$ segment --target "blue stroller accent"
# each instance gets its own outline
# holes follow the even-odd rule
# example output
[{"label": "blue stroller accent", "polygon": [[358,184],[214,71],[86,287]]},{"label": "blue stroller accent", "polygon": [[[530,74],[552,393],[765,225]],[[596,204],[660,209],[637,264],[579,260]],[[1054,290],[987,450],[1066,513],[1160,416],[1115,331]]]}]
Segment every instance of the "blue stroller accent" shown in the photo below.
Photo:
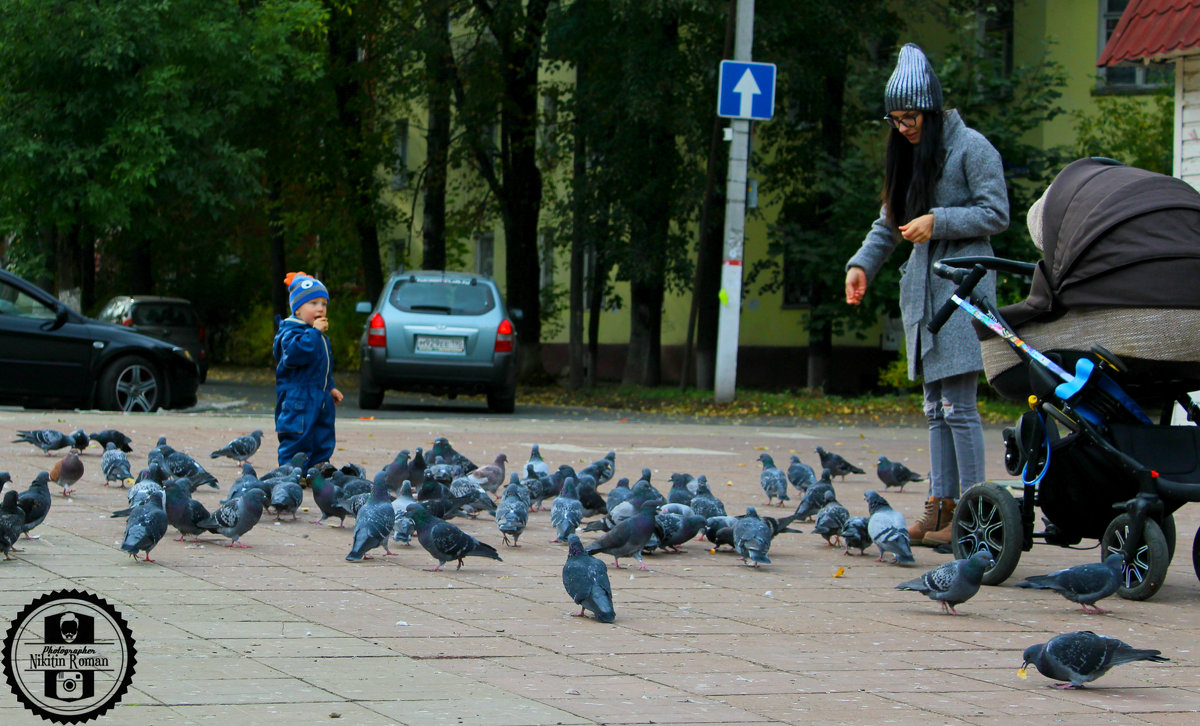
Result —
[{"label": "blue stroller accent", "polygon": [[[1083,159],[1068,166],[1055,180],[1043,201],[1042,260],[1035,264],[988,257],[945,259],[932,272],[958,286],[927,327],[934,335],[958,308],[973,316],[980,336],[988,382],[1006,399],[1029,402],[1030,410],[1004,432],[1006,470],[1021,477],[1021,496],[1014,497],[1007,486],[986,482],[964,491],[954,516],[951,543],[956,557],[965,557],[986,546],[996,562],[985,574],[985,584],[1003,583],[1035,540],[1071,547],[1085,538],[1100,539],[1100,559],[1117,552],[1125,557],[1125,581],[1118,594],[1128,599],[1149,599],[1161,588],[1175,548],[1174,511],[1187,502],[1200,501],[1200,426],[1168,424],[1177,402],[1193,422],[1200,421],[1200,410],[1187,393],[1200,388],[1200,234],[1200,195],[1183,181],[1099,159]],[[1002,309],[973,291],[989,270],[1034,278],[1027,300]],[[1193,566],[1200,579],[1200,530],[1193,543]],[[1042,509],[1044,530],[1035,532],[1035,508]]]}]

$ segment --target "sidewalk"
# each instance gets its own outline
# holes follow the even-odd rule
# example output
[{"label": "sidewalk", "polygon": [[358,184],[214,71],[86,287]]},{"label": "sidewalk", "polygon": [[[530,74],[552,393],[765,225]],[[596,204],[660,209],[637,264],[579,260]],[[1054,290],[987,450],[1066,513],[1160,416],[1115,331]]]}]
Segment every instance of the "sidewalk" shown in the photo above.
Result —
[{"label": "sidewalk", "polygon": [[[7,622],[36,595],[58,589],[85,589],[108,599],[128,619],[139,651],[132,689],[101,722],[128,724],[287,723],[335,720],[357,724],[796,724],[1008,724],[1019,718],[1063,724],[1191,724],[1200,705],[1200,588],[1190,563],[1192,535],[1200,522],[1193,504],[1177,512],[1180,547],[1163,590],[1149,602],[1103,601],[1113,615],[1087,616],[1057,595],[1012,588],[1021,577],[1097,559],[1097,554],[1036,545],[1005,586],[985,588],[954,617],[942,616],[936,603],[893,586],[949,558],[919,547],[917,567],[904,569],[842,554],[807,530],[776,539],[768,568],[750,569],[729,553],[709,554],[707,543],[692,543],[684,554],[647,557],[648,572],[609,569],[618,619],[611,626],[576,617],[559,579],[566,548],[553,544],[548,511],[533,513],[519,548],[505,548],[491,518],[454,522],[501,551],[504,562],[468,557],[462,571],[424,572],[436,563],[416,544],[356,565],[345,561],[353,529],[310,525],[316,510],[277,524],[269,514],[242,539],[254,549],[230,550],[214,535],[199,545],[164,540],[152,554],[157,563],[136,563],[117,549],[124,522],[106,516],[124,504],[123,493],[101,486],[98,450],[84,456],[87,473],[70,501],[56,495],[50,516],[15,562],[0,563],[0,612]],[[879,454],[924,469],[923,432],[917,428],[850,429],[628,424],[609,420],[559,421],[477,415],[446,419],[340,420],[337,463],[360,462],[373,474],[401,448],[415,448],[442,434],[480,465],[504,450],[518,467],[536,442],[550,464],[585,465],[610,450],[617,451],[617,475],[636,479],[643,466],[653,468],[655,485],[665,492],[671,471],[704,472],[732,515],[753,504],[766,514],[755,458],[764,450],[786,463],[790,451],[815,464],[814,446],[832,448],[869,471],[837,484],[840,500],[856,514],[865,513],[862,492],[879,486],[872,469]],[[233,462],[206,457],[235,435],[271,426],[270,417],[208,414],[124,416],[84,413],[41,414],[0,410],[0,434],[26,428],[119,428],[134,438],[135,467],[160,434],[198,459],[221,479],[222,489],[197,491],[196,497],[213,510],[235,477]],[[1031,668],[1028,681],[1016,678],[1023,648],[1060,632],[1088,629],[1165,652],[1171,663],[1123,665],[1085,691],[1055,691]],[[5,435],[0,462],[21,489],[54,459]],[[0,724],[41,723],[2,688]],[[884,495],[911,518],[920,511],[925,491],[912,488]],[[997,432],[989,430],[990,476],[1003,478]],[[265,451],[253,459],[261,472],[275,464]]]}]

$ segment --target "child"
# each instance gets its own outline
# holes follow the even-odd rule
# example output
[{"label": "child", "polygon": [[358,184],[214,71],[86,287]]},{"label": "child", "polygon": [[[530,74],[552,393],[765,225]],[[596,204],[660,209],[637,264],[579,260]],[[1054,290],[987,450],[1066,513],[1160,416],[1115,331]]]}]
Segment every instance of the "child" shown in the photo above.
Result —
[{"label": "child", "polygon": [[333,360],[329,341],[324,333],[328,328],[327,310],[329,301],[326,287],[319,281],[303,272],[292,272],[283,280],[288,287],[291,316],[281,321],[273,343],[273,353],[276,364],[276,429],[279,442],[278,461],[281,466],[297,453],[307,453],[310,466],[329,461],[334,451],[335,439],[335,406],[342,401],[343,395],[334,385],[332,376]]}]

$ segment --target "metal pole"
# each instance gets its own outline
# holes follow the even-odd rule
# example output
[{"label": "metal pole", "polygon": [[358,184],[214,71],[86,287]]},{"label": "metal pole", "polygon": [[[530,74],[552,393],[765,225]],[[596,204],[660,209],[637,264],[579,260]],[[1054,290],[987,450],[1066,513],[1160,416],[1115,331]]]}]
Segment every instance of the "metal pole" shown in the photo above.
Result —
[{"label": "metal pole", "polygon": [[[734,399],[735,391],[740,318],[745,226],[746,183],[748,162],[750,121],[746,119],[731,119],[732,137],[728,169],[726,198],[727,202],[724,232],[724,253],[721,278],[721,304],[718,322],[714,394],[717,403],[728,403]],[[734,60],[750,62],[753,38],[754,0],[737,0],[737,17],[734,50]]]}]

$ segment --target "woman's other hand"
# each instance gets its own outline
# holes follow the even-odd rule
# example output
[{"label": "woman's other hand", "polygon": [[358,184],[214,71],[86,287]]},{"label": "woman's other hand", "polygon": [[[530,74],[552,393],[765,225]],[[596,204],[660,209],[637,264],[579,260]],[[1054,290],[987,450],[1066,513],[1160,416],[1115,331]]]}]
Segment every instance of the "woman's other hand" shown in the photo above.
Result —
[{"label": "woman's other hand", "polygon": [[845,281],[846,304],[857,305],[861,303],[867,287],[867,277],[862,267],[852,266],[847,271]]},{"label": "woman's other hand", "polygon": [[934,216],[931,214],[925,214],[911,220],[908,224],[900,226],[899,230],[903,238],[915,244],[922,244],[928,242],[931,238],[934,225]]}]

